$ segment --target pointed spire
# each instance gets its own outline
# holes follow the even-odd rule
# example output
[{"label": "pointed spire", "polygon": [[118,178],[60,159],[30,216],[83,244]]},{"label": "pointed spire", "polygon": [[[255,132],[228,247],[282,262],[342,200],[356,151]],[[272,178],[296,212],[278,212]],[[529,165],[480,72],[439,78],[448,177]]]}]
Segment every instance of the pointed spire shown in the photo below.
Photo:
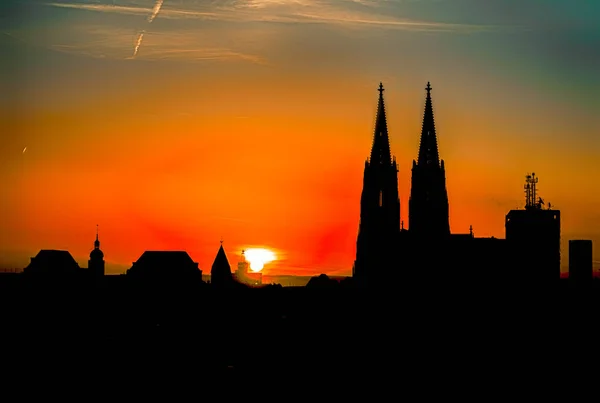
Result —
[{"label": "pointed spire", "polygon": [[231,267],[229,263],[223,247],[222,241],[221,239],[221,244],[217,254],[211,268],[211,283],[216,284],[216,285],[226,283],[232,279]]},{"label": "pointed spire", "polygon": [[418,165],[422,166],[427,165],[434,165],[439,167],[440,164],[435,126],[431,96],[432,87],[428,81],[426,89],[427,93],[424,113],[418,160]]},{"label": "pointed spire", "polygon": [[384,165],[391,165],[392,162],[385,110],[383,95],[384,89],[381,81],[378,89],[379,97],[378,106],[374,136],[370,159],[371,165],[375,164]]},{"label": "pointed spire", "polygon": [[95,249],[99,249],[100,245],[98,234],[98,225],[97,223],[96,239],[94,243],[94,247]]}]

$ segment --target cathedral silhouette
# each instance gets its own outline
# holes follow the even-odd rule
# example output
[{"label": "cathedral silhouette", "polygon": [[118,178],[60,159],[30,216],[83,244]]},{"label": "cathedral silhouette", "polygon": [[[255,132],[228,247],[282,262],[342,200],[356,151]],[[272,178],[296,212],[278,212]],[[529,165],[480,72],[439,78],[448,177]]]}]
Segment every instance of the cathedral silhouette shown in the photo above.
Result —
[{"label": "cathedral silhouette", "polygon": [[432,87],[428,81],[426,88],[426,98],[417,160],[413,160],[407,230],[401,221],[397,162],[391,153],[382,85],[380,82],[376,122],[370,158],[365,162],[359,229],[355,261],[352,275],[358,286],[382,286],[408,280],[412,283],[437,281],[444,284],[452,280],[469,283],[473,281],[493,283],[499,285],[509,278],[508,270],[518,270],[518,281],[529,284],[544,284],[560,279],[560,211],[542,208],[542,203],[536,201],[535,188],[530,185],[531,175],[527,176],[526,192],[528,197],[525,210],[511,210],[506,217],[506,239],[488,238],[476,238],[471,228],[468,234],[451,234],[449,222],[449,207],[444,159],[440,159],[431,95]]}]

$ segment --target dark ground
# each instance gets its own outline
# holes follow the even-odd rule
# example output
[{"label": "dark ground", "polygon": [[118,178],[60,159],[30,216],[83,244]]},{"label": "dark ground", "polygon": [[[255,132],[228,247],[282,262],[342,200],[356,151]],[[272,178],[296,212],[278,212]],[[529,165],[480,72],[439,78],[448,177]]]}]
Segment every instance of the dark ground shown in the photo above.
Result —
[{"label": "dark ground", "polygon": [[[372,292],[344,289],[270,288],[217,292],[206,286],[199,290],[148,291],[117,284],[100,287],[37,286],[5,282],[2,288],[2,363],[5,386],[16,387],[21,393],[36,394],[46,391],[100,394],[127,391],[148,393],[220,390],[223,395],[242,393],[257,394],[284,388],[289,391],[320,390],[323,386],[350,395],[369,387],[401,395],[468,394],[491,396],[503,393],[526,386],[530,388],[539,382],[553,387],[573,378],[583,386],[590,386],[597,367],[598,323],[598,290],[576,291],[564,285],[551,291],[481,289],[477,292],[441,287],[406,286]],[[31,385],[52,385],[46,390]]]}]

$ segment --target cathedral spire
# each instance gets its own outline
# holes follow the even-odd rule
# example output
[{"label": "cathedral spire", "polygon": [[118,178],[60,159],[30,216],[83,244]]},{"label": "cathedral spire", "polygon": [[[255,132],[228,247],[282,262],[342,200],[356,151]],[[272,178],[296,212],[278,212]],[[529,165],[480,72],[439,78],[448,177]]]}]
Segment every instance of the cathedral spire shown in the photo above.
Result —
[{"label": "cathedral spire", "polygon": [[440,165],[436,132],[435,127],[431,95],[432,87],[428,81],[426,89],[427,93],[423,120],[418,159],[418,166],[429,166],[434,165],[439,167]]},{"label": "cathedral spire", "polygon": [[369,162],[372,165],[391,165],[392,162],[385,110],[383,95],[384,89],[381,81],[378,89],[379,93],[379,97],[377,114],[372,148]]}]

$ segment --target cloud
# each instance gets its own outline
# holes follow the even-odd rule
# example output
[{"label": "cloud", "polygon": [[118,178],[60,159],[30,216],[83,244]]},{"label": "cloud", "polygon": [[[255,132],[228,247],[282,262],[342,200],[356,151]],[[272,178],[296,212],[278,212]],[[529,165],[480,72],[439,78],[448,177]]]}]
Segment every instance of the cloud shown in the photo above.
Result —
[{"label": "cloud", "polygon": [[[152,16],[154,12],[154,8],[141,7],[137,6],[125,6],[109,4],[70,3],[44,3],[45,5],[54,7],[76,9],[80,10],[131,15],[135,15]],[[204,12],[197,10],[188,10],[172,9],[164,8],[161,13],[161,17],[166,18],[205,18],[213,19],[221,16],[221,13],[208,12]]]},{"label": "cloud", "polygon": [[[79,54],[100,58],[197,61],[222,60],[236,60],[265,65],[267,60],[253,52],[265,53],[273,41],[260,33],[266,31],[266,25],[260,28],[242,23],[259,23],[270,24],[271,38],[279,37],[280,24],[317,24],[359,29],[375,28],[421,32],[441,32],[470,33],[491,30],[490,26],[478,25],[468,25],[416,20],[402,16],[402,3],[393,3],[394,9],[385,8],[391,2],[368,0],[225,0],[164,2],[160,0],[149,0],[142,2],[132,2],[117,4],[73,2],[60,2],[44,3],[48,6],[91,13],[86,17],[71,17],[56,31],[61,33],[71,32],[59,38],[59,33],[41,40],[52,43],[47,46],[56,51]],[[147,20],[157,16],[161,23],[142,26],[142,17]],[[101,13],[106,13],[133,17],[129,20],[121,18],[102,18]],[[219,28],[214,24],[204,24],[205,21],[217,21],[222,24]],[[107,23],[98,27],[97,23]],[[126,23],[130,28],[123,28]],[[71,25],[76,21],[78,25]]]},{"label": "cloud", "polygon": [[[213,45],[201,45],[207,42],[207,33],[196,30],[182,32],[178,31],[160,32],[144,31],[144,46],[140,48],[134,59],[151,61],[164,60],[201,61],[219,60],[223,61],[230,60],[238,60],[265,65],[267,61],[259,56],[240,51],[223,46]],[[84,55],[96,58],[123,59],[131,59],[132,50],[139,36],[131,30],[125,29],[116,29],[112,27],[86,25],[74,27],[71,37],[76,38],[89,38],[85,40],[73,41],[69,43],[52,44],[48,47],[54,50],[67,53]]]},{"label": "cloud", "polygon": [[[327,1],[317,0],[219,0],[203,5],[180,3],[186,8],[177,8],[166,3],[161,7],[160,19],[191,19],[229,21],[234,22],[319,23],[339,24],[359,26],[377,26],[393,29],[399,29],[421,31],[471,32],[480,31],[492,28],[483,25],[451,24],[439,22],[413,20],[406,18],[395,17],[386,12],[385,15],[375,12],[377,2],[366,0]],[[97,4],[81,3],[55,3],[48,3],[49,6],[100,12],[148,16],[153,13],[151,8],[128,5]]]}]

